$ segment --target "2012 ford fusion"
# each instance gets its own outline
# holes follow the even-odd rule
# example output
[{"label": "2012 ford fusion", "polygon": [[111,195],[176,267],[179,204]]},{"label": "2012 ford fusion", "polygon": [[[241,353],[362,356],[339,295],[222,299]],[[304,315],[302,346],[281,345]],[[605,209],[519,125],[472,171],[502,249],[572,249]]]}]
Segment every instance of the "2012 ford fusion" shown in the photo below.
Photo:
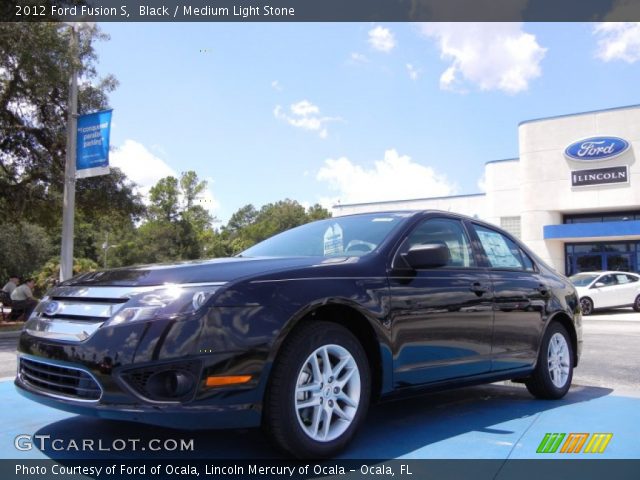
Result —
[{"label": "2012 ford fusion", "polygon": [[123,268],[80,275],[52,289],[36,308],[19,339],[19,369],[15,384],[22,395],[53,407],[81,414],[181,428],[263,427],[282,449],[297,457],[327,457],[343,449],[364,421],[370,403],[406,394],[509,379],[522,381],[534,396],[554,400],[567,394],[582,346],[580,305],[574,287],[508,233],[478,220],[440,211],[371,213],[333,218],[297,227],[262,242],[234,257],[168,265]]}]

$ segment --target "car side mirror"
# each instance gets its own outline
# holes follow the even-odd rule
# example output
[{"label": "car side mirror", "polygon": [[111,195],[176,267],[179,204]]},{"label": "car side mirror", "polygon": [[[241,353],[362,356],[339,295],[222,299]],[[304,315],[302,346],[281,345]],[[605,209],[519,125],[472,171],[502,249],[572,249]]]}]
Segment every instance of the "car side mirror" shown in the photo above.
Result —
[{"label": "car side mirror", "polygon": [[430,243],[428,244],[415,245],[402,255],[410,267],[414,269],[435,268],[447,265],[450,259],[450,253],[448,247],[443,243]]},{"label": "car side mirror", "polygon": [[596,288],[600,288],[606,286],[606,284],[602,282],[596,282],[593,287]]}]

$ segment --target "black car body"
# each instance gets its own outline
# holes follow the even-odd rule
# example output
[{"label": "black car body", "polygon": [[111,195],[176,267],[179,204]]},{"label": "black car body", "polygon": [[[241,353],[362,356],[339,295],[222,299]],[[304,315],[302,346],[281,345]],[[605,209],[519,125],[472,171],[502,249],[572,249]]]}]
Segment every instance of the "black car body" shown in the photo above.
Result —
[{"label": "black car body", "polygon": [[[50,290],[26,324],[19,340],[19,370],[15,383],[19,392],[30,399],[75,413],[182,428],[213,428],[265,426],[281,446],[298,456],[331,456],[347,443],[364,417],[369,402],[418,391],[521,378],[536,397],[559,398],[567,392],[581,349],[581,320],[578,299],[572,285],[511,236],[489,224],[450,213],[429,211],[425,212],[390,212],[339,217],[303,226],[269,239],[237,257],[168,265],[123,268],[80,275]],[[310,231],[323,235],[321,248],[304,236]],[[279,237],[298,254],[290,257]]]}]

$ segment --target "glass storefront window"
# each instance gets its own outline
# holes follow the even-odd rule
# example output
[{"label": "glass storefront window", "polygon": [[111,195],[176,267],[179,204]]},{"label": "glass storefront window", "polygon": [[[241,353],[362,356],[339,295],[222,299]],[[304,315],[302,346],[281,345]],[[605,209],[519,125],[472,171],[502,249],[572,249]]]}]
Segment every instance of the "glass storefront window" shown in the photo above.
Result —
[{"label": "glass storefront window", "polygon": [[639,273],[640,264],[640,241],[633,241],[631,242],[603,242],[572,244],[565,244],[566,272],[567,275],[573,275],[577,273],[602,270],[623,271]]},{"label": "glass storefront window", "polygon": [[599,223],[606,222],[629,221],[640,220],[640,211],[629,211],[627,212],[604,212],[596,214],[595,213],[585,214],[578,214],[564,215],[563,223],[567,224],[584,223]]}]

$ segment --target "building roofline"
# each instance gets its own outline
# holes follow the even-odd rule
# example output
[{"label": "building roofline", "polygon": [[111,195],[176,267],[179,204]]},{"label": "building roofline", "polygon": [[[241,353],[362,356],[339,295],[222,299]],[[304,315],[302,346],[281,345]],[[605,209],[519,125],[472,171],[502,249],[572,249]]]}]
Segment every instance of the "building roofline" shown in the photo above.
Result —
[{"label": "building roofline", "polygon": [[562,118],[583,115],[599,113],[613,111],[623,110],[627,109],[640,108],[640,104],[634,104],[625,106],[613,107],[602,109],[575,113],[558,115],[538,118],[521,121],[518,125],[519,127],[525,124],[542,121]]},{"label": "building roofline", "polygon": [[332,206],[332,208],[347,207],[369,205],[381,205],[394,203],[407,202],[411,202],[429,200],[435,200],[457,198],[469,197],[480,196],[485,196],[485,193],[478,193],[474,194],[466,194],[446,196],[432,197],[410,199],[396,200],[379,201],[373,202],[367,202],[347,204],[337,204]]},{"label": "building roofline", "polygon": [[491,160],[486,162],[485,161],[485,165],[496,163],[506,162],[519,161],[519,158],[508,158],[506,159]]}]

